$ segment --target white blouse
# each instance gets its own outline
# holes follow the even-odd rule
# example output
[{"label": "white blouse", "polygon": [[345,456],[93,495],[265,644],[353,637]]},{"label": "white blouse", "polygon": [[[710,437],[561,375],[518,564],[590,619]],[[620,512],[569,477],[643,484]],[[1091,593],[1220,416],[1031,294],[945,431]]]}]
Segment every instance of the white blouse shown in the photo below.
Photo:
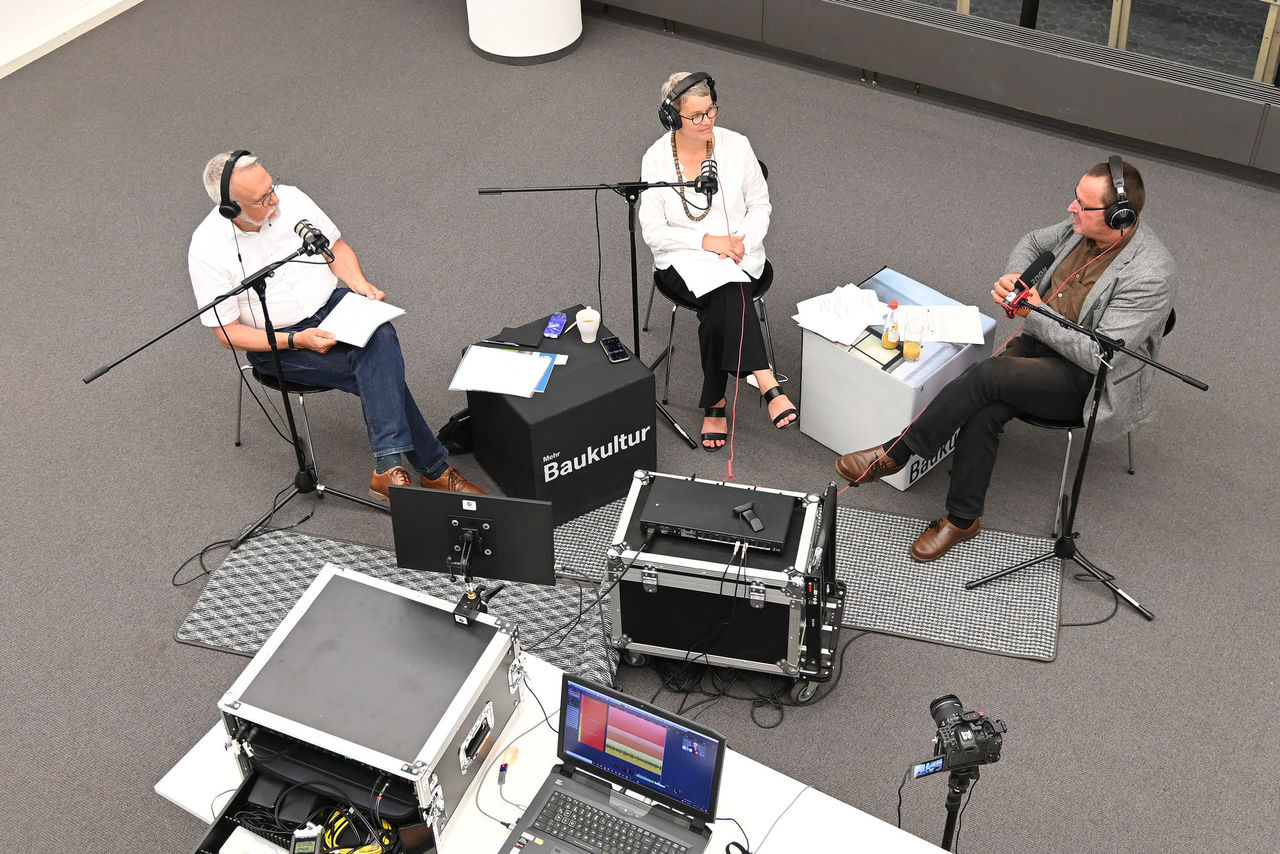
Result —
[{"label": "white blouse", "polygon": [[[711,199],[712,210],[703,220],[694,222],[686,213],[677,193],[684,193],[691,212],[696,216],[706,205],[705,197],[689,188],[653,188],[642,192],[639,208],[639,220],[644,240],[653,252],[655,267],[665,269],[670,266],[670,252],[702,248],[703,235],[742,235],[746,252],[739,267],[757,279],[763,271],[765,260],[763,242],[769,226],[771,211],[767,186],[760,165],[746,136],[717,126],[713,131],[715,141],[713,159],[717,162],[719,190]],[[670,133],[659,138],[646,152],[642,161],[642,180],[646,182],[676,182],[678,178],[671,148]],[[683,176],[686,181],[695,179],[697,174]]]}]

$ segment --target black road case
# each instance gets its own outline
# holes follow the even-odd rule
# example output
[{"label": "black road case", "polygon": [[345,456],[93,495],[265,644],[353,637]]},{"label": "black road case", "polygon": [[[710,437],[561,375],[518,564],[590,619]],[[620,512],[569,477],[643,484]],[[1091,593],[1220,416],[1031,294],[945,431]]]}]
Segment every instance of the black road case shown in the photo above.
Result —
[{"label": "black road case", "polygon": [[[632,664],[641,656],[651,655],[780,674],[797,680],[794,696],[802,702],[812,698],[815,684],[830,678],[842,615],[844,585],[835,578],[835,487],[829,486],[823,496],[636,471],[609,553],[604,585],[617,584],[610,597],[611,641]],[[775,495],[788,498],[792,516],[781,552],[754,546],[744,547],[722,530],[714,532],[654,530],[642,524],[654,484],[664,480],[662,492],[670,497],[676,484],[695,492],[701,517],[708,503],[725,515],[754,498],[765,497],[776,506]],[[744,527],[742,543],[752,538],[748,525]]]}]

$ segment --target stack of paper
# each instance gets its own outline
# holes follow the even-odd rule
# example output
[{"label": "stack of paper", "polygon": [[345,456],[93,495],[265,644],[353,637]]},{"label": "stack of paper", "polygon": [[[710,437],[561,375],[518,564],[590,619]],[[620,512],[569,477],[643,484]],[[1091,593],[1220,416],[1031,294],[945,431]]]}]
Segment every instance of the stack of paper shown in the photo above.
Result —
[{"label": "stack of paper", "polygon": [[874,291],[861,289],[856,284],[846,284],[835,289],[832,293],[820,295],[797,303],[797,314],[792,317],[802,328],[810,330],[835,342],[851,346],[869,325],[881,324],[888,307],[880,302]]},{"label": "stack of paper", "polygon": [[563,364],[566,359],[563,355],[472,345],[466,351],[449,386],[451,390],[491,392],[529,397],[544,390],[553,368],[556,364]]}]

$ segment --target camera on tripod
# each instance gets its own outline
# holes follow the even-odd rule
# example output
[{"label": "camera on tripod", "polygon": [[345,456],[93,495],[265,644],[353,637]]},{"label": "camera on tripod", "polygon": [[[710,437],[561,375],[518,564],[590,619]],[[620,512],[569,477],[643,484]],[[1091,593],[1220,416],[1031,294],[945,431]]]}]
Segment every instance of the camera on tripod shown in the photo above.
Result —
[{"label": "camera on tripod", "polygon": [[966,712],[956,695],[948,694],[934,700],[930,705],[930,711],[938,728],[934,741],[934,755],[944,760],[943,765],[935,770],[960,770],[999,761],[1002,744],[1002,734],[1008,730],[1003,721],[986,719],[981,712],[973,711]]}]

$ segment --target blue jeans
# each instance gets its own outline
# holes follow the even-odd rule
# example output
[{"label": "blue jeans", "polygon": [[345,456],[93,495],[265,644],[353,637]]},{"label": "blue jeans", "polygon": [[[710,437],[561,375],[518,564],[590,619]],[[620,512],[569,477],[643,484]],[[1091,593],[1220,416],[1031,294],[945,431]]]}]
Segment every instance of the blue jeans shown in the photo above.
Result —
[{"label": "blue jeans", "polygon": [[[428,426],[405,383],[405,367],[397,335],[391,323],[384,323],[376,330],[363,348],[338,342],[324,354],[309,350],[281,350],[279,355],[285,376],[289,381],[341,390],[359,397],[374,457],[403,453],[418,472],[430,478],[440,477],[446,469],[448,453]],[[275,330],[284,333],[316,328],[350,290],[338,287],[324,306],[312,316],[297,324]],[[270,351],[247,353],[250,363],[262,373],[276,374]]]}]

